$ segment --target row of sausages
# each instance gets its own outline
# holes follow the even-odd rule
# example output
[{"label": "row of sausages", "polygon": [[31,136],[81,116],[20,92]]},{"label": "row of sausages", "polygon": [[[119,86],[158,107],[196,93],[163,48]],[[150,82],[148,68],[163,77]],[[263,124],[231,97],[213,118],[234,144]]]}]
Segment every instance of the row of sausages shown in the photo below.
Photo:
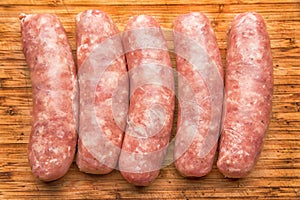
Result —
[{"label": "row of sausages", "polygon": [[[251,12],[240,14],[235,17],[228,31],[226,66],[225,74],[222,64],[221,58],[215,35],[208,18],[203,14],[194,12],[179,16],[174,22],[173,37],[177,70],[172,68],[167,42],[158,22],[150,16],[142,15],[131,18],[122,34],[107,14],[97,10],[88,10],[76,16],[77,70],[72,55],[72,51],[63,27],[56,15],[44,14],[20,15],[23,51],[30,69],[33,96],[32,129],[28,149],[28,156],[32,171],[35,176],[44,181],[56,180],[66,174],[74,158],[77,144],[76,163],[81,171],[93,174],[108,174],[114,169],[119,169],[126,180],[131,183],[144,186],[149,185],[159,174],[159,170],[164,166],[174,162],[179,173],[187,177],[199,177],[207,175],[212,169],[218,145],[219,151],[217,166],[226,177],[238,178],[247,176],[253,168],[261,151],[265,134],[270,120],[273,86],[273,71],[270,44],[264,21],[259,14]],[[176,96],[178,100],[178,108],[177,132],[175,138],[170,141]],[[178,80],[178,90],[175,90],[175,80]]]}]

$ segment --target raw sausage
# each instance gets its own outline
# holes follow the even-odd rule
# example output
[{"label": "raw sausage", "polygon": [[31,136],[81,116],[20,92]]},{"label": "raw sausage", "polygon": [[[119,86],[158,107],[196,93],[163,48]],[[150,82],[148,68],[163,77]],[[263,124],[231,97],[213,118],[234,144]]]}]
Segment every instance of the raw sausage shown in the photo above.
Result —
[{"label": "raw sausage", "polygon": [[194,12],[178,16],[174,23],[173,29],[178,76],[178,95],[179,107],[177,129],[174,152],[175,166],[181,175],[189,177],[200,177],[206,175],[211,171],[213,164],[218,142],[222,112],[223,96],[223,70],[220,53],[214,32],[207,17],[203,14]]},{"label": "raw sausage", "polygon": [[76,162],[80,170],[87,173],[98,174],[106,174],[112,171],[116,166],[122,143],[126,120],[129,100],[128,99],[128,79],[125,58],[123,51],[122,43],[119,31],[109,16],[104,12],[97,10],[87,10],[77,15],[76,22],[77,44],[77,51],[78,73],[80,93],[79,131],[78,150]]},{"label": "raw sausage", "polygon": [[32,172],[35,176],[44,181],[53,181],[63,176],[68,170],[73,161],[76,147],[77,133],[77,89],[76,70],[72,55],[72,51],[64,29],[57,16],[49,14],[34,14],[30,15],[20,14],[23,51],[30,69],[30,75],[32,83],[33,100],[32,127],[28,149],[28,156]]},{"label": "raw sausage", "polygon": [[136,185],[145,186],[150,184],[158,175],[163,161],[165,157],[171,133],[174,107],[174,81],[170,58],[165,39],[159,25],[154,18],[145,15],[142,15],[131,18],[126,27],[123,36],[123,43],[128,65],[130,85],[130,104],[125,135],[119,160],[119,167],[123,176],[127,181]]},{"label": "raw sausage", "polygon": [[224,123],[219,146],[220,150],[217,164],[218,168],[226,177],[239,178],[247,176],[253,168],[258,158],[263,146],[264,137],[268,127],[272,106],[273,78],[272,55],[271,57],[270,41],[263,18],[258,13],[248,12],[236,16],[234,19],[228,32],[228,39],[226,65],[225,84],[224,117]]},{"label": "raw sausage", "polygon": [[77,15],[76,22],[77,44],[77,53],[78,71],[80,94],[80,118],[78,148],[76,163],[81,171],[94,174],[106,174],[112,171],[116,165],[122,143],[126,120],[128,105],[128,80],[125,59],[120,35],[119,31],[109,16],[104,12],[97,10],[88,10]]}]

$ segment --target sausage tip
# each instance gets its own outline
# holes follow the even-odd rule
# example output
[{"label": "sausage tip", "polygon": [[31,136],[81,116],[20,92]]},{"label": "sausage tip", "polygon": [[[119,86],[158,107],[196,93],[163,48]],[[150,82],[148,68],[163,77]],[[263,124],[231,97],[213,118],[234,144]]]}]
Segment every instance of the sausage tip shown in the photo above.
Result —
[{"label": "sausage tip", "polygon": [[19,20],[23,21],[23,19],[25,19],[27,15],[25,13],[21,13],[19,16]]}]

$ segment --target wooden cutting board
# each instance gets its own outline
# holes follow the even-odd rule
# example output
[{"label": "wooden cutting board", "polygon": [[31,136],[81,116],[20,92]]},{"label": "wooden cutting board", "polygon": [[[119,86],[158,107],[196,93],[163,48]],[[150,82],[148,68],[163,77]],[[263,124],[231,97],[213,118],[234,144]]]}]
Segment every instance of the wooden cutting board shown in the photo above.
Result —
[{"label": "wooden cutting board", "polygon": [[[87,0],[1,0],[0,7],[0,169],[0,199],[100,199],[194,199],[207,198],[226,199],[253,198],[268,199],[300,199],[300,0],[295,0],[244,0],[218,0],[214,1],[204,0],[177,1],[147,0],[143,1],[131,0],[114,1],[104,0],[93,1]],[[246,178],[237,180],[224,178],[218,171],[215,165],[211,173],[205,177],[196,179],[187,179],[180,176],[176,171],[173,164],[164,168],[155,182],[150,187],[135,187],[126,182],[118,171],[102,176],[84,174],[73,164],[68,174],[60,180],[46,184],[33,177],[30,171],[27,159],[27,147],[30,131],[30,113],[32,106],[31,85],[27,65],[23,55],[20,40],[20,26],[18,17],[20,13],[54,13],[59,16],[66,30],[75,56],[75,18],[76,14],[87,9],[99,9],[108,13],[113,19],[121,31],[131,15],[148,14],[154,16],[165,29],[171,29],[173,21],[178,15],[193,11],[203,12],[209,17],[215,31],[224,61],[226,50],[226,31],[234,16],[239,13],[249,11],[255,11],[261,14],[266,22],[271,41],[275,79],[272,119],[261,156],[253,172]]]}]

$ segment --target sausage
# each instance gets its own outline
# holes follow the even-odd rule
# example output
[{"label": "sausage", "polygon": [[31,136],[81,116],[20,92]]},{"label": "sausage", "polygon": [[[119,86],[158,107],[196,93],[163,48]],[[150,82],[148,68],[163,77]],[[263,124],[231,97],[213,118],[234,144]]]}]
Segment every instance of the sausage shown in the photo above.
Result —
[{"label": "sausage", "polygon": [[179,107],[177,127],[177,133],[175,139],[175,146],[174,150],[175,166],[181,175],[188,177],[200,177],[206,175],[211,171],[213,164],[218,142],[222,112],[223,98],[223,70],[221,58],[215,35],[208,18],[203,13],[192,12],[178,17],[174,22],[173,32],[178,76],[178,97]]},{"label": "sausage", "polygon": [[273,81],[273,75],[272,58],[269,38],[263,18],[258,13],[249,12],[237,15],[234,19],[228,32],[227,56],[226,61],[224,113],[224,123],[221,135],[220,144],[220,149],[217,166],[221,173],[227,177],[234,178],[241,178],[247,176],[253,168],[258,159],[260,153],[262,149],[264,139],[270,120],[272,105]]},{"label": "sausage", "polygon": [[125,58],[123,50],[121,38],[118,29],[109,16],[104,12],[97,10],[87,10],[77,15],[76,22],[77,51],[78,73],[80,93],[79,107],[79,128],[78,151],[76,159],[77,165],[81,171],[93,174],[106,174],[112,171],[116,166],[121,148],[125,127],[129,100],[128,98],[129,86]]},{"label": "sausage", "polygon": [[41,180],[46,181],[52,181],[60,178],[66,174],[73,161],[76,149],[77,133],[77,87],[76,70],[72,55],[72,51],[64,29],[57,16],[49,14],[34,14],[30,15],[20,14],[23,50],[30,70],[30,75],[32,83],[33,102],[32,123],[32,128],[28,148],[28,157],[33,174]]},{"label": "sausage", "polygon": [[129,182],[135,185],[142,186],[147,186],[157,177],[165,157],[169,142],[172,126],[174,107],[174,78],[169,54],[165,39],[158,23],[154,18],[144,15],[140,15],[130,19],[125,29],[123,36],[123,44],[126,55],[129,73],[130,87],[130,103],[126,128],[125,135],[119,160],[119,168],[124,178]]}]

